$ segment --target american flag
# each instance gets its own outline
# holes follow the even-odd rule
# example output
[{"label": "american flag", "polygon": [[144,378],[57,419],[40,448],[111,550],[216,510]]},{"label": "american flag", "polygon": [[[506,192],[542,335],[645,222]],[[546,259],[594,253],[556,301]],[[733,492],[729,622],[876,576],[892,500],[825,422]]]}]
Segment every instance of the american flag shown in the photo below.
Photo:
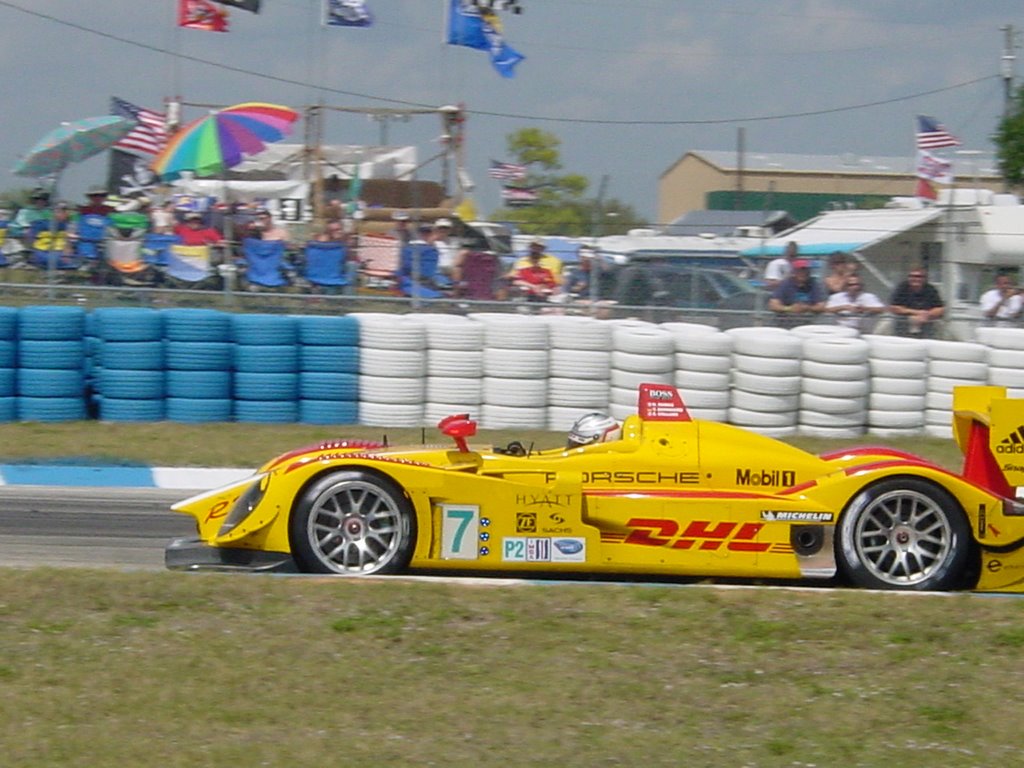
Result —
[{"label": "american flag", "polygon": [[526,165],[502,162],[492,160],[489,171],[489,177],[501,180],[520,180],[526,177]]},{"label": "american flag", "polygon": [[111,98],[110,114],[136,120],[137,124],[135,128],[114,145],[115,148],[155,155],[161,151],[166,143],[165,114],[142,108],[116,97]]},{"label": "american flag", "polygon": [[951,134],[936,120],[930,116],[918,115],[918,130],[916,136],[917,148],[925,150],[946,147],[958,146],[962,143]]}]

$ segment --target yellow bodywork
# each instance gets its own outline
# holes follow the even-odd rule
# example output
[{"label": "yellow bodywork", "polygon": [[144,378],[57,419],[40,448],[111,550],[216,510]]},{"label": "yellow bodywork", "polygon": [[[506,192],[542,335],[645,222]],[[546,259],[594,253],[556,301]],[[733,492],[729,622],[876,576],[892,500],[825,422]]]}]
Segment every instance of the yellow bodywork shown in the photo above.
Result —
[{"label": "yellow bodywork", "polygon": [[[195,517],[199,537],[207,546],[290,553],[289,516],[305,488],[328,473],[356,468],[387,477],[402,488],[415,512],[417,533],[410,568],[502,572],[542,571],[786,579],[825,579],[835,574],[834,533],[844,509],[861,490],[877,481],[898,476],[918,477],[942,487],[957,499],[970,525],[981,566],[977,589],[1024,590],[1024,516],[1017,516],[992,490],[915,457],[880,448],[817,457],[771,438],[719,423],[685,420],[645,421],[636,415],[626,420],[620,441],[516,457],[485,448],[439,446],[371,448],[334,443],[297,451],[269,462],[248,480],[187,499],[173,509]],[[963,396],[963,419],[997,417],[1018,427],[1024,419],[1024,401],[1006,401],[988,387]],[[240,519],[224,527],[232,511]],[[1011,466],[1006,476],[1021,480]]]}]

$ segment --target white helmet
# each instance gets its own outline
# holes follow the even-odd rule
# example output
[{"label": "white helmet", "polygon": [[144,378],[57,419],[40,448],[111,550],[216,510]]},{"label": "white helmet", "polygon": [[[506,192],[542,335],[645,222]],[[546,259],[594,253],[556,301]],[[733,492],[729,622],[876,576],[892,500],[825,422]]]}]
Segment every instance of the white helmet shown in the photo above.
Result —
[{"label": "white helmet", "polygon": [[606,414],[598,412],[593,412],[584,415],[577,419],[573,425],[568,435],[567,448],[573,448],[595,443],[612,441],[621,437],[621,426],[614,418]]}]

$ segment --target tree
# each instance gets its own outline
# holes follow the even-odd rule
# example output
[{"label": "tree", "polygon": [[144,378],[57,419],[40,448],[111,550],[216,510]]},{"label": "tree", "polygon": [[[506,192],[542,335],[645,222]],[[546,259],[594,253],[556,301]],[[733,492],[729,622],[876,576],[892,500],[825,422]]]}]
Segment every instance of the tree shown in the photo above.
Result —
[{"label": "tree", "polygon": [[1024,182],[1024,85],[1016,93],[1011,107],[1007,115],[1000,121],[993,139],[997,147],[997,157],[1003,177],[1009,184],[1018,185]]},{"label": "tree", "polygon": [[578,174],[557,174],[562,168],[559,154],[560,140],[556,135],[536,128],[525,128],[508,135],[506,140],[508,155],[527,169],[526,178],[506,184],[507,188],[535,194],[536,200],[529,205],[504,207],[493,212],[491,218],[516,224],[524,233],[571,236],[599,236],[622,233],[629,229],[646,225],[633,208],[617,200],[603,200],[585,195],[591,184],[585,176]]}]

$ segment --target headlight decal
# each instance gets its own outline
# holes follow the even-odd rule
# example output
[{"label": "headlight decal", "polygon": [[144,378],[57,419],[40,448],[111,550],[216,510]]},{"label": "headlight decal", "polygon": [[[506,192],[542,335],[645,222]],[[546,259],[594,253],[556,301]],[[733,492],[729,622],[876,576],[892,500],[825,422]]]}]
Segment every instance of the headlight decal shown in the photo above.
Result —
[{"label": "headlight decal", "polygon": [[219,537],[227,534],[239,524],[250,516],[263,499],[269,486],[270,473],[262,475],[239,496],[218,532]]}]

